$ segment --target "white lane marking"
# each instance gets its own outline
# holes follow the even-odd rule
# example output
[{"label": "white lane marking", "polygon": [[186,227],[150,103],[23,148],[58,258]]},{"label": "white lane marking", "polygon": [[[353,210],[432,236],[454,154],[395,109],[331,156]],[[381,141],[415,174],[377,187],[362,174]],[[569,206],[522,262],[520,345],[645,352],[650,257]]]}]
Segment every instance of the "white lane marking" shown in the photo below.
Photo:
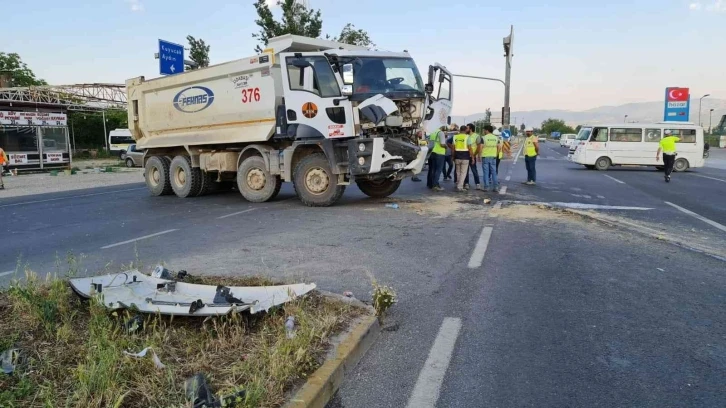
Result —
[{"label": "white lane marking", "polygon": [[502,205],[502,203],[503,202],[499,201],[498,202],[494,204],[493,209],[497,210],[501,209]]},{"label": "white lane marking", "polygon": [[601,195],[597,195],[597,198],[601,199],[605,199],[605,197]]},{"label": "white lane marking", "polygon": [[469,268],[476,268],[481,267],[484,256],[486,252],[491,235],[492,231],[492,227],[484,227],[481,233],[478,241],[471,255],[468,265]]},{"label": "white lane marking", "polygon": [[146,239],[157,236],[173,232],[178,231],[178,229],[170,229],[172,230],[168,230],[148,235],[121,242],[116,243],[101,247],[101,249],[108,249],[114,247],[131,243],[141,240]]},{"label": "white lane marking", "polygon": [[246,210],[233,213],[218,217],[216,218],[218,219],[222,219],[245,213],[258,209],[259,208],[252,208]]},{"label": "white lane marking", "polygon": [[716,178],[712,177],[695,174],[693,174],[694,176],[704,178],[709,179],[726,183],[726,180]]},{"label": "white lane marking", "polygon": [[11,270],[11,271],[2,272],[0,273],[0,277],[6,276],[11,274],[15,273],[15,270]]},{"label": "white lane marking", "polygon": [[653,208],[640,207],[622,206],[617,206],[603,205],[582,203],[572,202],[517,202],[523,204],[529,204],[542,205],[552,207],[560,207],[576,209],[589,209],[612,210],[633,210],[640,211],[653,210]]},{"label": "white lane marking", "polygon": [[141,188],[136,188],[120,190],[116,190],[107,192],[96,193],[80,195],[64,197],[55,198],[42,200],[29,201],[4,205],[0,205],[0,208],[15,206],[48,202],[63,200],[67,199],[71,199],[103,195],[123,192],[141,190],[146,189],[146,187],[139,187]]},{"label": "white lane marking", "polygon": [[522,144],[520,147],[520,148],[515,156],[514,160],[513,161],[513,165],[516,165],[518,159],[523,149],[524,145]]},{"label": "white lane marking", "polygon": [[722,231],[726,232],[726,226],[723,225],[693,212],[670,202],[665,201],[666,204],[672,206],[680,211],[692,216],[718,229]]},{"label": "white lane marking", "polygon": [[505,181],[510,181],[511,179],[511,175],[509,175],[505,177]]},{"label": "white lane marking", "polygon": [[435,407],[446,372],[450,362],[461,327],[461,319],[450,317],[444,319],[427,359],[420,373],[416,384],[407,405],[407,408],[431,408]]},{"label": "white lane marking", "polygon": [[613,177],[608,175],[603,175],[606,177],[618,183],[622,184],[626,184],[626,183]]},{"label": "white lane marking", "polygon": [[507,186],[504,186],[500,188],[499,194],[502,195],[506,194],[507,190]]}]

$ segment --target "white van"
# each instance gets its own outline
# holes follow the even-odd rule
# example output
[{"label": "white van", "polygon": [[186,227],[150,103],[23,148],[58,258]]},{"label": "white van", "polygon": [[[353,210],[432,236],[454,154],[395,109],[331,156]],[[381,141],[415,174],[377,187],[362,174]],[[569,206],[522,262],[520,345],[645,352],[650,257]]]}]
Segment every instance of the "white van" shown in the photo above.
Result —
[{"label": "white van", "polygon": [[577,136],[577,134],[563,134],[560,139],[560,147],[569,147],[575,140]]},{"label": "white van", "polygon": [[622,165],[663,166],[662,158],[657,162],[656,155],[662,136],[674,135],[680,138],[677,147],[677,157],[674,167],[674,171],[684,171],[689,168],[695,168],[704,166],[703,150],[704,144],[703,128],[690,123],[659,122],[661,123],[639,123],[604,125],[582,125],[576,140],[570,147],[568,160],[585,166],[590,169],[606,170],[613,165]]},{"label": "white van", "polygon": [[127,150],[129,145],[135,143],[135,141],[131,135],[130,129],[116,129],[109,132],[109,149],[111,154],[120,156],[122,152]]}]

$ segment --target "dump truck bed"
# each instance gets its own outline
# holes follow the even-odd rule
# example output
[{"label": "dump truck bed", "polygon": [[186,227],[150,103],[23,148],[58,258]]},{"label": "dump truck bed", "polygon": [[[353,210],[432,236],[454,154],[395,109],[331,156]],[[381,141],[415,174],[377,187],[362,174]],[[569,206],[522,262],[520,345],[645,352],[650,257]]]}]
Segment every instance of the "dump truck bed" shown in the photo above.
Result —
[{"label": "dump truck bed", "polygon": [[195,146],[257,142],[266,141],[274,134],[276,106],[281,102],[282,91],[279,67],[272,67],[273,55],[263,54],[196,70],[146,81],[143,77],[132,78],[126,82],[129,105],[129,128],[140,149],[181,146]]}]

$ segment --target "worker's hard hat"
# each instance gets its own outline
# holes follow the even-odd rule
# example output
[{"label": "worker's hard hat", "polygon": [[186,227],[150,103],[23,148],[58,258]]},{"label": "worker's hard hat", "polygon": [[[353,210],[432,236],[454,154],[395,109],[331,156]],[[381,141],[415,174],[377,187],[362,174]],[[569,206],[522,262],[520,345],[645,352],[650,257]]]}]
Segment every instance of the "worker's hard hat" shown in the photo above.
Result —
[{"label": "worker's hard hat", "polygon": [[525,132],[533,132],[533,128],[531,127],[527,127],[525,130]]},{"label": "worker's hard hat", "polygon": [[671,131],[669,130],[665,130],[665,134],[668,135],[672,134],[671,133]]},{"label": "worker's hard hat", "polygon": [[501,132],[497,129],[496,128],[493,132],[493,135],[498,136],[502,135],[501,134]]}]

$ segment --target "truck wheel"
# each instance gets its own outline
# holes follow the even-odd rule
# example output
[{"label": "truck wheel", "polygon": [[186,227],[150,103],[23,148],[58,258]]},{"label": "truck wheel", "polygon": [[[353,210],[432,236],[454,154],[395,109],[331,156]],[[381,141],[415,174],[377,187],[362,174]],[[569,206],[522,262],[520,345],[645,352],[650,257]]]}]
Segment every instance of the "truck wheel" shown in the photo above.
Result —
[{"label": "truck wheel", "polygon": [[252,156],[243,160],[238,169],[237,176],[237,185],[240,192],[247,201],[258,203],[265,202],[273,198],[279,190],[281,183],[280,177],[271,175],[266,167],[264,159],[259,156]]},{"label": "truck wheel", "polygon": [[598,170],[603,171],[607,170],[610,167],[611,163],[609,158],[607,157],[601,157],[599,158],[598,158],[595,164],[595,168]]},{"label": "truck wheel", "polygon": [[154,156],[147,161],[145,168],[145,178],[147,186],[152,195],[156,196],[167,195],[172,193],[169,174],[170,168],[170,164],[164,157]]},{"label": "truck wheel", "polygon": [[674,166],[674,171],[679,172],[683,172],[687,170],[689,166],[688,162],[685,158],[680,158],[675,161]]},{"label": "truck wheel", "polygon": [[342,185],[337,185],[336,178],[331,169],[327,159],[323,153],[315,153],[305,157],[299,162],[294,170],[293,181],[296,192],[299,198],[305,205],[313,207],[319,207],[330,206],[340,199],[346,187]]},{"label": "truck wheel", "polygon": [[176,195],[183,198],[195,196],[200,190],[201,178],[200,169],[191,167],[191,157],[179,155],[172,160],[169,170],[170,183],[173,190]]},{"label": "truck wheel", "polygon": [[399,187],[401,183],[401,180],[396,180],[384,179],[382,180],[360,180],[356,181],[359,188],[366,195],[373,198],[384,198],[389,196],[395,192]]},{"label": "truck wheel", "polygon": [[199,169],[200,178],[199,191],[193,196],[202,196],[207,194],[213,190],[214,181],[212,179],[212,175],[209,173]]}]

